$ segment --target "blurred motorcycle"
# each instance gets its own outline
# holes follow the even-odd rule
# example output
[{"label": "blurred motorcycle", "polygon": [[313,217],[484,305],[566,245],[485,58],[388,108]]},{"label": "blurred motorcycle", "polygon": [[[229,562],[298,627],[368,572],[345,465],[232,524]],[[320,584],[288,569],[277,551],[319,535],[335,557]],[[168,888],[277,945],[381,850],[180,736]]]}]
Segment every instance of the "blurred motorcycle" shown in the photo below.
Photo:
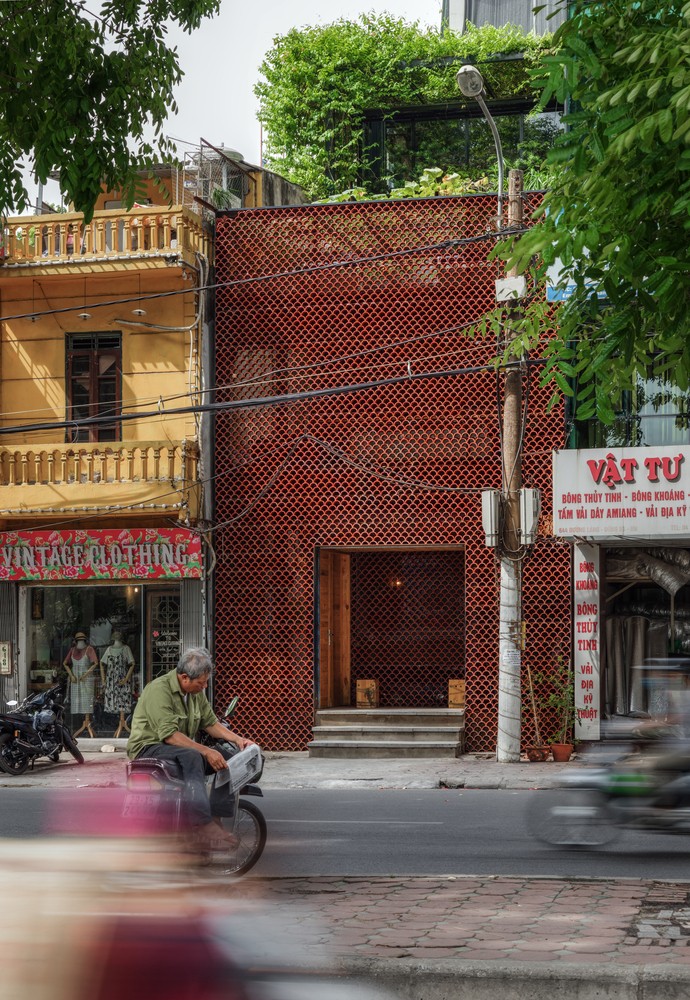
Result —
[{"label": "blurred motorcycle", "polygon": [[70,732],[64,723],[65,708],[64,703],[64,689],[59,683],[43,691],[30,695],[20,703],[15,700],[6,702],[10,712],[0,715],[0,770],[9,775],[22,775],[35,760],[43,757],[58,763],[62,751],[67,750],[79,764],[84,764],[84,758]]},{"label": "blurred motorcycle", "polygon": [[604,758],[605,751],[598,751],[599,762],[567,774],[558,786],[533,793],[527,806],[527,824],[531,834],[544,843],[560,847],[600,847],[610,842],[625,829],[668,834],[690,834],[690,774],[680,768],[669,774],[660,766],[650,766],[646,756],[655,750],[672,749],[677,744],[663,742],[663,726],[656,734],[650,728],[649,735],[641,736],[639,726],[632,725],[629,732],[630,743],[611,748],[608,759]]}]

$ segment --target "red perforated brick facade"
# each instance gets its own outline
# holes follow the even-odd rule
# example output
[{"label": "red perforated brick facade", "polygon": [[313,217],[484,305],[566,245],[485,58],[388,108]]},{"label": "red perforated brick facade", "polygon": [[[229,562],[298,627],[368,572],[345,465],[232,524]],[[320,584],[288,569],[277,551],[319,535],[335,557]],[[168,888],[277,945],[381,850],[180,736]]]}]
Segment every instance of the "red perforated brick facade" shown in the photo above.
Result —
[{"label": "red perforated brick facade", "polygon": [[[490,370],[397,384],[277,406],[221,412],[216,429],[216,609],[217,701],[240,695],[239,730],[255,735],[266,749],[304,749],[310,739],[318,672],[318,550],[338,548],[352,551],[352,676],[378,676],[385,704],[437,704],[447,692],[447,678],[466,675],[468,750],[489,751],[495,749],[498,630],[497,568],[482,532],[480,490],[501,484],[496,377]],[[496,197],[482,196],[239,211],[218,218],[216,250],[217,282],[268,277],[219,289],[215,321],[218,400],[258,397],[365,382],[396,376],[480,366],[493,356],[492,344],[470,341],[457,329],[492,308],[499,265],[487,262],[491,240],[340,267],[331,265],[488,233]],[[563,446],[563,413],[545,413],[546,397],[532,373],[523,463],[524,484],[542,489],[541,537],[524,568],[524,616],[528,624],[525,660],[537,671],[570,650],[570,558],[568,546],[550,537],[552,448]],[[400,547],[427,547],[400,557]],[[523,734],[528,741],[533,733],[527,718]],[[279,275],[311,268],[311,273]]]}]

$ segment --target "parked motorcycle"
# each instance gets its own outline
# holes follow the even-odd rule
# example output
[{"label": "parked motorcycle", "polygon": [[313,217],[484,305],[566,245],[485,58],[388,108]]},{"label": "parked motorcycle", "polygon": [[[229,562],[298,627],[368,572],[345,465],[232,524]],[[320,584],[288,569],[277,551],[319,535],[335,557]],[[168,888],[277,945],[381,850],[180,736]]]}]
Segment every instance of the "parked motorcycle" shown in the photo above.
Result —
[{"label": "parked motorcycle", "polygon": [[42,757],[58,762],[62,751],[67,750],[79,764],[84,764],[84,759],[65,723],[64,689],[59,683],[43,691],[30,695],[20,703],[13,701],[6,702],[10,712],[0,715],[0,770],[11,775],[22,775],[34,761]]},{"label": "parked motorcycle", "polygon": [[[231,755],[227,770],[208,777],[210,795],[219,794],[211,788],[224,781],[223,793],[235,800],[231,817],[217,817],[224,830],[234,835],[238,846],[223,853],[217,860],[225,875],[236,876],[245,874],[256,864],[264,850],[267,834],[266,820],[259,808],[246,797],[262,797],[263,793],[257,784],[263,771],[263,757],[258,746],[252,745],[239,752],[236,744],[214,740],[205,734],[199,742],[224,748]],[[165,832],[184,833],[187,829],[184,805],[185,787],[174,762],[146,757],[127,762],[127,790],[123,810],[124,819],[147,820],[152,827]],[[229,720],[238,704],[235,697],[220,721],[230,730]]]},{"label": "parked motorcycle", "polygon": [[690,834],[690,773],[679,772],[667,780],[658,772],[645,766],[645,755],[654,752],[654,743],[661,748],[655,739],[638,739],[633,735],[631,744],[611,747],[608,760],[604,756],[606,749],[598,751],[598,762],[566,774],[558,787],[533,793],[527,807],[527,825],[532,835],[546,844],[561,847],[599,847],[609,843],[625,829],[668,834]]}]

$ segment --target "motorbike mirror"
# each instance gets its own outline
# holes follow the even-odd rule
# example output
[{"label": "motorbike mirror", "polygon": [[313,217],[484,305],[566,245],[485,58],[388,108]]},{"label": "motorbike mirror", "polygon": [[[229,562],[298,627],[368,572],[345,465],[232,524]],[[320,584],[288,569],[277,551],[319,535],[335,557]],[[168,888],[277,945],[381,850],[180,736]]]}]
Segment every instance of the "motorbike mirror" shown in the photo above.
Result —
[{"label": "motorbike mirror", "polygon": [[232,716],[236,709],[239,700],[238,696],[234,696],[228,705],[224,714],[224,718],[228,718]]},{"label": "motorbike mirror", "polygon": [[16,700],[10,700],[6,702],[7,706],[11,708],[15,707],[20,703]]}]

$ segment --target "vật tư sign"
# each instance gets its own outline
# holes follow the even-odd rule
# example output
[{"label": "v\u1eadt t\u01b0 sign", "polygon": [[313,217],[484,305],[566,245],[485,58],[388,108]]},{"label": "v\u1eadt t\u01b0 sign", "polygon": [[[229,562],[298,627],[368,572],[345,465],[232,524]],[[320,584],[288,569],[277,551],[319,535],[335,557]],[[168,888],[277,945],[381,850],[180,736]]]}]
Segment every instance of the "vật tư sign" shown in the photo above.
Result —
[{"label": "v\u1eadt t\u01b0 sign", "polygon": [[554,452],[553,462],[554,508],[554,534],[567,537],[590,538],[674,539],[690,534],[690,448],[669,446],[656,448],[618,448]]}]

